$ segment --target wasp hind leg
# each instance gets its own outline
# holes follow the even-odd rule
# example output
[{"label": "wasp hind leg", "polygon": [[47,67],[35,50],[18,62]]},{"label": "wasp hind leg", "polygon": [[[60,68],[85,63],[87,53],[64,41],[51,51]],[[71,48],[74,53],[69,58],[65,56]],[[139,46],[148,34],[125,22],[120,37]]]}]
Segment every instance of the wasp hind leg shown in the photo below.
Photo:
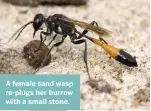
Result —
[{"label": "wasp hind leg", "polygon": [[[78,37],[78,38],[82,38],[83,36],[84,35],[89,32],[88,31],[86,28]],[[94,26],[94,25],[98,27],[98,23],[96,21],[92,21],[90,24]],[[108,44],[103,38],[99,36],[99,39],[105,43]]]},{"label": "wasp hind leg", "polygon": [[[88,34],[88,30],[87,29],[83,30],[83,31],[78,37],[78,39],[82,38],[84,34],[85,35],[87,32]],[[93,21],[89,24],[98,26],[98,23],[95,21]]]},{"label": "wasp hind leg", "polygon": [[80,44],[84,43],[85,44],[84,57],[84,61],[86,66],[86,70],[89,78],[89,82],[92,88],[93,87],[98,88],[98,86],[97,81],[91,78],[88,67],[87,58],[87,43],[85,39],[81,39],[79,40],[72,40],[71,42],[74,44]]}]

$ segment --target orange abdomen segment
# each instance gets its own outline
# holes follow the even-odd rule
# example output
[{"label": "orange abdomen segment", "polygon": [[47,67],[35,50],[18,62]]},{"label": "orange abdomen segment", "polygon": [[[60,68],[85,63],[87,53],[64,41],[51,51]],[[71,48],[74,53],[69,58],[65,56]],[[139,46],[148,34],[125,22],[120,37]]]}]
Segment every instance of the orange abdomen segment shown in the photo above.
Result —
[{"label": "orange abdomen segment", "polygon": [[121,50],[117,48],[103,42],[99,40],[95,39],[93,39],[93,42],[98,45],[102,47],[108,54],[109,52],[109,55],[115,59],[116,59],[116,58],[119,54],[119,50]]},{"label": "orange abdomen segment", "polygon": [[116,60],[123,64],[128,66],[131,67],[136,67],[137,66],[137,62],[136,59],[126,52],[125,51],[118,48],[114,47],[99,40],[95,39],[93,39],[93,43],[94,43],[100,46],[112,57]]}]

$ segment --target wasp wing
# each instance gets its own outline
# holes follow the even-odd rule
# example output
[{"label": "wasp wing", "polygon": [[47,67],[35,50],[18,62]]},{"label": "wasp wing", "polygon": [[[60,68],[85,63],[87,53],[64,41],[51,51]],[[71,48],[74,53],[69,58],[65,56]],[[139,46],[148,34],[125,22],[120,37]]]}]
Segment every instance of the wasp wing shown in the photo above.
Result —
[{"label": "wasp wing", "polygon": [[84,22],[75,20],[68,18],[69,22],[70,22],[82,28],[84,28],[93,32],[101,36],[110,37],[112,36],[112,32],[108,30],[101,27],[95,26],[92,25]]}]

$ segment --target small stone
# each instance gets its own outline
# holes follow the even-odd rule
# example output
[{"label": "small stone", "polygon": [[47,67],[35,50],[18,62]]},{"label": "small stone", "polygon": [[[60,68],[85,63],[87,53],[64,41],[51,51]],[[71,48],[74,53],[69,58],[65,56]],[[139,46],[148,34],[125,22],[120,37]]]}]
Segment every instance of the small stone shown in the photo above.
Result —
[{"label": "small stone", "polygon": [[[42,62],[44,62],[43,65],[43,66],[48,65],[51,59],[50,56],[46,56],[49,50],[49,48],[43,43],[39,40],[34,40],[32,41],[31,41],[25,46],[23,50],[24,54],[24,56],[27,60],[29,64],[35,68],[37,68],[41,66]],[[40,46],[41,43],[41,48]]]}]

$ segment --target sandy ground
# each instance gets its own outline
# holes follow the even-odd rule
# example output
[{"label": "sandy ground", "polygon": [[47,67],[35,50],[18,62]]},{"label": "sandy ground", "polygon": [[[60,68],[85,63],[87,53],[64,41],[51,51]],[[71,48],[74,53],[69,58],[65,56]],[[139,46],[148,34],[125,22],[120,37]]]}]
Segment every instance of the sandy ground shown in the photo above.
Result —
[{"label": "sandy ground", "polygon": [[[150,104],[149,93],[150,82],[149,69],[150,71],[149,64],[150,60],[149,53],[149,18],[150,20],[149,11],[149,0],[90,0],[87,6],[73,7],[75,6],[41,6],[32,8],[15,6],[8,4],[4,3],[0,1],[0,11],[1,9],[0,18],[0,73],[23,74],[28,74],[32,73],[36,70],[28,65],[27,61],[23,58],[23,54],[22,52],[23,48],[29,41],[33,40],[32,35],[33,31],[32,26],[30,26],[24,30],[19,39],[11,44],[7,45],[6,43],[13,33],[24,24],[32,20],[36,13],[42,13],[48,16],[56,13],[60,13],[72,18],[84,21],[89,23],[94,20],[98,22],[99,25],[113,31],[113,37],[106,39],[109,43],[117,47],[124,49],[132,55],[136,57],[138,64],[138,68],[131,68],[127,67],[112,59],[109,60],[109,56],[104,50],[90,42],[88,42],[88,64],[91,76],[96,80],[98,80],[98,89],[93,88],[87,83],[88,79],[83,58],[84,45],[75,45],[71,44],[69,37],[57,50],[53,50],[52,55],[52,61],[47,67],[41,68],[37,74],[49,74],[47,73],[56,74],[81,74],[81,110],[119,110],[123,109],[136,110],[149,110],[149,102]],[[39,34],[38,32],[35,39],[39,39]],[[91,34],[90,34],[90,36],[95,36]],[[98,37],[95,34],[96,39]]]}]

